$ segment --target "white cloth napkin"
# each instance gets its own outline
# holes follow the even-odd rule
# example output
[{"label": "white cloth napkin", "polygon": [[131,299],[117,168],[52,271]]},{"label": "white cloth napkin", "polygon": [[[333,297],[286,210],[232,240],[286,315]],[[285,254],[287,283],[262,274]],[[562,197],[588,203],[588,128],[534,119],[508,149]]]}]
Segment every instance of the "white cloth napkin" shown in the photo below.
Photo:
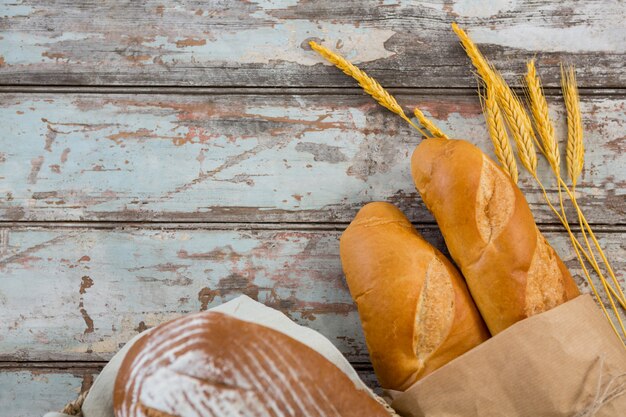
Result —
[{"label": "white cloth napkin", "polygon": [[[253,300],[245,295],[241,295],[235,299],[209,310],[226,314],[241,320],[262,325],[282,333],[306,345],[319,353],[336,366],[349,377],[358,389],[364,390],[373,396],[372,392],[361,380],[356,372],[340,352],[326,337],[311,329],[298,325],[282,313]],[[114,417],[113,408],[113,389],[117,373],[125,355],[135,341],[146,332],[132,338],[108,363],[96,379],[87,396],[82,407],[84,417]],[[71,417],[65,414],[57,412],[46,413],[44,417]]]}]

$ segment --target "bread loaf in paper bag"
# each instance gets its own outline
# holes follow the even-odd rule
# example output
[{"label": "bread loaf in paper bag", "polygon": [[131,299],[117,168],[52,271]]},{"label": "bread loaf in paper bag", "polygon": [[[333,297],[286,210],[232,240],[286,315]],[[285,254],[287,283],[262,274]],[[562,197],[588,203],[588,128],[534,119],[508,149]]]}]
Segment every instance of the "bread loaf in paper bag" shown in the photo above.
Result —
[{"label": "bread loaf in paper bag", "polygon": [[513,417],[538,416],[563,417],[620,417],[626,415],[626,353],[621,342],[591,297],[583,295],[545,312],[518,322],[419,381],[404,392],[392,391],[386,392],[393,400],[391,404],[398,413],[404,417],[440,416],[451,417]]}]

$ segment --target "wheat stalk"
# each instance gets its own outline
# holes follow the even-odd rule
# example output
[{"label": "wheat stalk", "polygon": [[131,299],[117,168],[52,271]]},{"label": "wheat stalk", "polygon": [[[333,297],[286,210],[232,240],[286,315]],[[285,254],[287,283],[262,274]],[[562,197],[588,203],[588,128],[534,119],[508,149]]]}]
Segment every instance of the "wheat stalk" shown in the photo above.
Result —
[{"label": "wheat stalk", "polygon": [[575,190],[578,179],[581,175],[584,164],[584,150],[582,120],[580,109],[580,103],[575,74],[573,66],[571,66],[566,70],[561,66],[561,85],[567,112],[568,138],[566,152],[566,166],[568,174],[572,183],[572,191],[567,190],[567,186],[563,183],[573,203],[577,209],[578,219],[585,242],[591,254],[591,261],[598,274],[601,274],[599,267],[592,250],[587,235],[591,237],[600,256],[603,261],[612,280],[618,290],[619,294],[615,294],[615,290],[609,285],[609,287],[620,302],[624,308],[626,305],[626,299],[613,271],[612,267],[581,210],[578,207]]},{"label": "wheat stalk", "polygon": [[[557,179],[559,200],[562,213],[566,223],[568,222],[563,203],[562,192],[563,186],[560,171],[560,157],[552,123],[549,116],[547,103],[533,60],[527,63],[527,73],[525,77],[528,95],[535,124],[541,140],[544,155],[548,161]],[[570,137],[568,143],[574,143],[577,150],[568,166],[576,167],[575,170],[579,170],[578,175],[574,173],[572,178],[577,178],[582,170],[584,157],[584,148],[582,144],[582,130],[579,105],[579,101],[573,68],[570,68],[569,74],[561,79],[565,89],[573,93],[566,102],[575,114],[571,119],[579,121],[574,124],[574,132],[568,129]],[[589,252],[585,252],[577,239],[573,242],[579,246],[583,254],[599,276],[605,287],[618,301],[622,307],[626,309],[626,299],[613,273],[611,266],[607,260],[606,265],[613,282],[618,287],[618,292],[608,283],[600,268],[588,238],[588,232],[584,224],[584,214],[577,208],[578,218],[584,240]],[[607,259],[598,243],[596,247],[603,259]],[[572,192],[572,202],[576,197]],[[589,234],[593,233],[589,227]]]},{"label": "wheat stalk", "polygon": [[406,115],[404,111],[393,96],[387,91],[374,79],[370,77],[363,71],[341,56],[331,51],[327,48],[312,41],[309,42],[310,47],[328,61],[340,69],[347,75],[355,79],[364,91],[372,97],[382,106],[399,116],[426,137],[430,136],[411,121]]},{"label": "wheat stalk", "polygon": [[560,178],[560,156],[558,147],[558,143],[555,136],[553,124],[549,115],[548,106],[542,87],[541,83],[536,71],[534,59],[528,62],[527,67],[527,72],[525,78],[527,89],[527,93],[530,103],[530,107],[537,132],[541,142],[544,155],[548,161],[555,175]]},{"label": "wheat stalk", "polygon": [[582,120],[580,112],[579,98],[575,75],[573,67],[569,67],[567,71],[561,66],[561,77],[562,90],[565,102],[567,113],[568,136],[566,152],[566,164],[568,174],[572,182],[572,186],[575,187],[578,179],[582,172],[584,161],[584,148],[583,139]]},{"label": "wheat stalk", "polygon": [[[626,302],[626,298],[616,278],[612,268],[584,215],[578,207],[575,190],[576,185],[582,171],[584,163],[584,150],[582,120],[580,110],[580,103],[578,91],[576,83],[574,68],[571,66],[566,70],[561,66],[561,84],[567,112],[568,136],[566,158],[566,165],[569,177],[572,183],[572,190],[568,192],[578,212],[579,221],[585,241],[591,252],[590,245],[587,236],[587,232],[592,239],[597,249],[600,256],[603,261],[612,280],[620,293],[622,305]],[[595,257],[592,252],[593,261],[595,261]]]},{"label": "wheat stalk", "polygon": [[572,191],[567,190],[567,186],[563,182],[563,185],[566,189],[572,202],[576,208],[583,236],[592,255],[593,260],[595,261],[587,236],[587,231],[593,241],[600,256],[604,263],[609,274],[619,293],[617,297],[621,302],[622,306],[626,305],[626,297],[621,289],[610,263],[595,236],[584,215],[578,206],[576,198],[575,188],[582,171],[584,163],[584,149],[582,119],[580,109],[580,102],[574,69],[571,65],[566,71],[561,65],[561,85],[567,113],[568,136],[566,152],[566,166],[568,174],[572,183]]},{"label": "wheat stalk", "polygon": [[448,136],[429,120],[418,107],[414,109],[414,114],[422,126],[428,130],[432,135],[434,137],[448,139]]},{"label": "wheat stalk", "polygon": [[[590,258],[585,252],[582,246],[574,235],[569,225],[564,208],[562,198],[560,200],[562,216],[550,201],[544,186],[536,175],[533,176],[541,189],[545,200],[550,208],[560,221],[565,228],[573,244],[574,250],[581,266],[586,279],[612,328],[622,343],[625,349],[626,347],[624,340],[620,335],[615,325],[611,319],[606,308],[602,302],[594,283],[582,258],[581,252],[592,265],[598,274],[610,304],[617,319],[623,334],[626,338],[626,330],[620,316],[612,296],[614,296],[620,301],[617,295],[600,272],[596,263],[592,263]],[[622,307],[625,307],[622,302]]]},{"label": "wheat stalk", "polygon": [[[599,277],[613,311],[623,334],[626,338],[626,330],[613,298],[615,297],[620,304],[624,307],[624,301],[619,298],[606,279],[601,273],[596,262],[590,247],[589,250],[592,255],[591,259],[585,252],[582,246],[571,230],[564,208],[562,199],[560,199],[561,207],[563,218],[549,200],[545,189],[541,182],[535,177],[543,193],[545,199],[548,205],[559,219],[567,231],[586,279],[606,316],[612,328],[621,341],[625,349],[626,347],[624,340],[619,334],[617,328],[611,319],[597,291],[589,273],[582,259],[581,252],[594,268]],[[581,213],[579,209],[577,211]]]},{"label": "wheat stalk", "polygon": [[[561,177],[560,170],[560,156],[552,122],[549,115],[548,106],[535,65],[535,60],[533,59],[527,63],[527,72],[525,76],[526,90],[536,129],[542,144],[543,154],[557,179],[558,194],[559,202],[564,221],[563,223],[569,230],[569,222],[565,211],[562,193]],[[625,306],[624,302],[610,285],[605,284],[606,279],[600,269],[588,239],[587,234],[583,225],[580,213],[578,217],[584,239],[589,253],[585,252],[578,240],[572,235],[572,241],[577,251],[579,246],[581,252],[592,266],[605,286],[605,290],[612,292],[616,297],[622,306]]]},{"label": "wheat stalk", "polygon": [[492,83],[486,89],[485,96],[482,95],[479,88],[479,96],[481,99],[481,103],[489,132],[494,148],[495,153],[502,166],[516,184],[518,180],[518,170],[512,149],[511,149],[508,135],[506,131],[500,110],[497,103],[496,93]]},{"label": "wheat stalk", "polygon": [[[564,95],[568,108],[568,135],[567,169],[573,185],[571,192],[562,180],[557,162],[558,150],[549,118],[545,98],[541,92],[541,85],[534,68],[534,63],[529,64],[529,72],[527,79],[529,94],[531,89],[542,94],[535,96],[543,98],[543,102],[536,100],[534,106],[531,99],[531,106],[541,140],[540,144],[533,132],[532,123],[522,104],[494,67],[490,65],[466,33],[453,23],[453,29],[458,36],[465,50],[487,87],[495,90],[498,105],[503,111],[507,125],[516,143],[518,155],[522,164],[540,186],[545,200],[567,231],[585,276],[615,333],[619,336],[617,329],[602,302],[585,265],[582,254],[595,269],[604,288],[610,304],[617,318],[623,334],[626,336],[624,325],[613,300],[614,296],[622,306],[626,308],[626,299],[615,277],[608,261],[576,200],[575,191],[576,182],[582,171],[584,152],[582,141],[582,126],[578,104],[578,96],[572,68],[563,84]],[[550,201],[544,187],[537,174],[537,162],[533,142],[548,160],[558,180],[560,201],[562,216]],[[577,212],[582,231],[589,254],[584,249],[572,232],[567,219],[561,194],[564,188]],[[618,290],[613,289],[600,270],[587,238],[588,231]],[[547,127],[542,131],[541,123]],[[624,340],[620,337],[623,345]]]},{"label": "wheat stalk", "polygon": [[584,239],[591,254],[591,259],[587,258],[590,262],[604,283],[606,279],[600,271],[586,234],[590,236],[601,258],[604,263],[611,278],[614,284],[617,288],[617,292],[608,284],[610,290],[615,296],[624,309],[626,309],[626,298],[615,275],[612,267],[585,216],[578,204],[574,189],[570,190],[562,179],[560,179],[561,184],[568,195],[577,212],[579,222]]}]

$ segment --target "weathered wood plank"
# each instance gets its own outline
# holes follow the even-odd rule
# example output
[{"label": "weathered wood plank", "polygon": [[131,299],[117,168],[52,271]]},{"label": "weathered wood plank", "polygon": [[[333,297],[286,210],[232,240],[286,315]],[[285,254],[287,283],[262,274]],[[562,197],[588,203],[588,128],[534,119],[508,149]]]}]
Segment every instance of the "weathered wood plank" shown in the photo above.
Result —
[{"label": "weathered wood plank", "polygon": [[[110,229],[71,227],[39,228],[27,226],[1,229],[0,294],[0,361],[41,361],[60,360],[81,361],[106,360],[137,332],[182,314],[214,306],[243,293],[281,310],[297,322],[315,329],[328,337],[350,361],[367,362],[368,358],[356,310],[345,284],[338,254],[339,230],[220,230],[187,227],[180,230],[176,224],[168,229],[122,227]],[[598,236],[623,285],[626,271],[626,229],[609,231],[597,228]],[[545,234],[571,269],[583,291],[587,291],[566,236],[555,226]],[[419,226],[425,237],[442,249],[442,238],[435,226]]]},{"label": "weathered wood plank", "polygon": [[[49,411],[59,410],[66,404],[75,399],[82,390],[88,389],[99,372],[101,367],[87,367],[83,364],[70,364],[39,364],[25,368],[7,368],[0,365],[0,417],[39,417]],[[371,366],[357,365],[356,370],[366,384],[376,391],[381,393]]]},{"label": "weathered wood plank", "polygon": [[0,407],[0,417],[37,417],[42,416],[49,411],[60,411],[69,402],[76,399],[81,391],[89,388],[99,371],[97,368],[87,367],[57,368],[38,367],[29,369],[5,369],[0,365]]},{"label": "weathered wood plank", "polygon": [[77,397],[85,376],[91,379],[92,375],[81,375],[60,371],[54,372],[37,370],[33,371],[0,371],[0,403],[4,405],[0,410],[0,417],[26,417],[41,416],[49,411],[60,411],[67,402]]},{"label": "weathered wood plank", "polygon": [[[92,220],[111,221],[144,220],[156,221],[347,222],[366,201],[387,200],[398,204],[415,222],[433,221],[417,197],[410,177],[409,157],[420,137],[402,121],[362,95],[220,95],[28,94],[13,93],[0,95],[0,219],[38,221]],[[626,209],[625,97],[585,97],[581,106],[585,119],[586,164],[579,190],[582,204],[591,222],[624,224]],[[468,138],[493,155],[477,97],[470,95],[448,95],[440,97],[400,94],[399,99],[408,109],[417,105],[434,116],[449,135]],[[539,222],[554,222],[533,182],[525,175],[521,184]],[[565,138],[564,113],[559,98],[551,97],[558,135]],[[545,164],[541,165],[543,178],[550,178]],[[547,182],[553,196],[554,183]]]},{"label": "weathered wood plank", "polygon": [[0,12],[0,83],[19,84],[109,84],[245,86],[346,86],[354,84],[337,71],[321,64],[321,59],[307,49],[306,40],[316,38],[340,51],[388,86],[449,87],[473,87],[475,83],[468,61],[450,28],[450,23],[456,21],[463,25],[505,75],[517,79],[527,59],[537,55],[546,85],[557,85],[558,63],[563,60],[578,63],[581,86],[626,86],[626,74],[623,70],[626,34],[621,28],[626,17],[626,5],[620,0],[547,2],[534,0],[478,2],[470,0],[441,0],[426,2],[361,0],[335,1],[262,0],[246,2],[192,0],[184,2],[160,0],[139,2],[44,0],[3,2]]},{"label": "weathered wood plank", "polygon": [[293,319],[323,332],[352,359],[366,359],[357,315],[338,267],[336,234],[295,231],[271,231],[166,230],[95,230],[71,228],[49,230],[45,229],[3,230],[2,278],[0,282],[0,322],[5,323],[0,334],[0,360],[80,360],[107,359],[137,331],[187,312],[201,310],[221,303],[243,293],[287,312]]},{"label": "weathered wood plank", "polygon": [[54,368],[40,367],[28,369],[13,368],[8,370],[0,365],[0,411],[0,417],[39,417],[50,411],[59,411],[70,401],[76,399],[81,391],[90,387],[99,370],[91,367]]}]

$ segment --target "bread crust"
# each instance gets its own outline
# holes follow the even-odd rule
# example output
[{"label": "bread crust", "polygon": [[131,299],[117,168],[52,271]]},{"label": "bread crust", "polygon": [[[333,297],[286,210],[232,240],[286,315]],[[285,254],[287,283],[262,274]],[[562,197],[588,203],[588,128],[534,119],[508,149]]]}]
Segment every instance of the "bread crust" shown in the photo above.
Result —
[{"label": "bread crust", "polygon": [[360,417],[364,416],[389,417],[389,412],[365,391],[358,389],[350,378],[318,352],[282,333],[261,325],[244,321],[219,312],[203,312],[182,317],[159,326],[136,341],[123,360],[114,387],[114,411],[116,417],[228,417],[239,415],[255,417],[280,415],[298,417],[345,416]]},{"label": "bread crust", "polygon": [[380,384],[385,388],[403,391],[415,382],[488,338],[488,332],[473,303],[462,278],[452,264],[438,251],[422,238],[405,216],[391,204],[376,202],[364,206],[343,234],[340,241],[340,252],[343,268],[351,294],[357,305],[372,363]]},{"label": "bread crust", "polygon": [[577,287],[566,267],[538,229],[524,196],[508,175],[478,148],[467,141],[459,140],[425,139],[415,150],[412,156],[412,173],[415,184],[425,204],[433,214],[440,228],[452,257],[464,276],[473,298],[491,333],[496,334],[518,321],[551,308],[579,295]]}]

